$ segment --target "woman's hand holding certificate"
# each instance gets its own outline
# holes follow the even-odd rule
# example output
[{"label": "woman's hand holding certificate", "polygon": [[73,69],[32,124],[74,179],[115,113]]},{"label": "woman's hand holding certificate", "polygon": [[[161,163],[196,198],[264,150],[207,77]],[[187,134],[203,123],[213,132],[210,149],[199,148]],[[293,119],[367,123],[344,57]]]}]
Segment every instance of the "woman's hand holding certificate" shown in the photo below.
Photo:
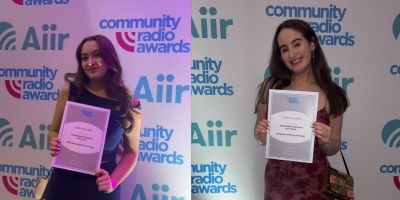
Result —
[{"label": "woman's hand holding certificate", "polygon": [[65,169],[95,175],[95,170],[99,168],[101,161],[108,124],[110,110],[68,101],[65,108],[63,117],[58,138],[51,141],[51,155],[54,156],[52,164],[53,167]]},{"label": "woman's hand holding certificate", "polygon": [[313,159],[314,137],[312,129],[312,124],[316,119],[317,115],[318,97],[318,93],[314,92],[309,92],[285,90],[277,90],[269,89],[268,121],[270,122],[269,131],[267,135],[266,157],[274,159],[286,160],[311,163]]}]

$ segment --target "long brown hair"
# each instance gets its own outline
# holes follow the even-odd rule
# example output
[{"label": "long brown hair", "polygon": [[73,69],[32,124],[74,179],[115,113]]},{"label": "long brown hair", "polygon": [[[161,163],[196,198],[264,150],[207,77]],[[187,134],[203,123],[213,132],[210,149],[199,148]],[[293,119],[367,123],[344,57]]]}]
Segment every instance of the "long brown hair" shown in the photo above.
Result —
[{"label": "long brown hair", "polygon": [[133,110],[132,101],[133,97],[124,83],[122,79],[122,68],[116,51],[111,41],[106,37],[102,35],[93,35],[85,38],[81,41],[76,50],[76,58],[78,65],[77,71],[74,73],[66,73],[64,77],[65,81],[69,82],[70,84],[74,84],[77,88],[77,96],[81,95],[84,90],[86,85],[91,81],[83,71],[81,51],[84,44],[89,41],[94,41],[98,44],[100,53],[103,61],[107,64],[108,68],[105,78],[106,83],[105,86],[107,96],[108,96],[120,101],[120,105],[117,110],[115,110],[118,115],[123,118],[125,127],[125,132],[129,131],[133,128],[134,120],[131,111]]},{"label": "long brown hair", "polygon": [[300,32],[308,42],[313,42],[315,46],[314,54],[311,65],[313,75],[318,85],[325,93],[329,102],[330,109],[330,113],[333,117],[338,116],[345,112],[345,111],[349,105],[349,101],[344,90],[337,85],[332,80],[326,59],[315,32],[310,25],[302,20],[296,19],[292,19],[282,22],[277,28],[273,39],[272,50],[269,65],[271,76],[260,84],[257,97],[256,106],[260,103],[265,104],[267,101],[265,92],[272,88],[277,89],[282,89],[290,85],[292,72],[287,68],[282,59],[278,43],[278,36],[282,29],[291,29]]}]

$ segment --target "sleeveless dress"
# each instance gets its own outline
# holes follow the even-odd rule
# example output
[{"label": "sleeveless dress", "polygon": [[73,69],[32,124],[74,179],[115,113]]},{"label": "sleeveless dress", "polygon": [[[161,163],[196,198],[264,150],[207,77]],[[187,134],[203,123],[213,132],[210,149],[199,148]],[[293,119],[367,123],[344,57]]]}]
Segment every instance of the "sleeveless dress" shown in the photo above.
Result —
[{"label": "sleeveless dress", "polygon": [[[323,173],[328,164],[327,156],[322,151],[318,143],[317,138],[314,143],[314,148],[313,163],[305,163],[286,161],[272,159],[268,160],[265,172],[265,184],[264,199],[267,200],[327,200],[332,199],[326,196],[321,192],[323,181]],[[317,116],[317,121],[325,124],[329,126],[330,122],[329,115],[325,107],[324,109],[319,110]]]},{"label": "sleeveless dress", "polygon": [[[120,189],[119,185],[112,193],[106,193],[102,191],[99,191],[96,182],[97,177],[92,175],[56,168],[54,168],[52,172],[51,177],[46,189],[45,199],[48,200],[120,200]],[[77,92],[77,89],[72,82],[70,88],[69,100],[72,101],[98,107],[106,108],[111,110],[102,158],[101,168],[107,171],[110,175],[117,165],[116,158],[119,144],[124,132],[122,119],[114,110],[120,105],[119,101],[98,96],[85,89],[82,94],[73,99]],[[135,107],[140,107],[139,101]]]}]

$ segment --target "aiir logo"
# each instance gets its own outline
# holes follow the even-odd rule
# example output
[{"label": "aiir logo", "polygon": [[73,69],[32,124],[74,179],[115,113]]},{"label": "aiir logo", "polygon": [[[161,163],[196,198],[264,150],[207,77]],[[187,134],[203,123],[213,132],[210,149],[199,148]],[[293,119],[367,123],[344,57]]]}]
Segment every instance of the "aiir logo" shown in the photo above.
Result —
[{"label": "aiir logo", "polygon": [[399,148],[400,146],[400,121],[399,119],[395,119],[390,121],[383,127],[382,132],[382,139],[385,145],[386,144],[388,147],[393,148]]},{"label": "aiir logo", "polygon": [[[191,29],[192,37],[195,39],[201,38],[204,39],[227,39],[227,31],[228,27],[233,25],[233,19],[220,19],[222,18],[217,19],[216,16],[218,12],[216,8],[215,7],[211,7],[207,9],[206,7],[200,7],[199,9],[199,13],[201,17],[194,20],[192,16],[191,23]],[[196,25],[195,21],[201,24],[196,26]]]},{"label": "aiir logo", "polygon": [[2,180],[3,184],[5,187],[7,191],[13,195],[17,196],[18,194],[19,184],[19,177],[7,176],[2,176]]},{"label": "aiir logo", "polygon": [[177,195],[172,195],[168,192],[170,192],[170,188],[168,185],[164,184],[161,185],[157,183],[153,183],[151,187],[151,197],[146,195],[142,184],[136,184],[133,192],[131,196],[131,200],[135,200],[140,198],[142,200],[146,200],[151,198],[151,200],[169,200],[167,199],[174,200],[185,200],[185,197]]},{"label": "aiir logo", "polygon": [[[43,24],[40,31],[34,26],[29,26],[24,36],[23,42],[20,49],[24,51],[29,50],[41,50],[45,51],[52,50],[64,50],[64,41],[70,38],[70,33],[65,33],[57,32],[57,24]],[[13,26],[8,22],[0,22],[0,50],[17,50],[16,41],[17,43],[16,32]]]},{"label": "aiir logo", "polygon": [[10,123],[6,119],[0,118],[0,144],[1,146],[5,146],[12,147],[13,145],[12,141],[13,137],[12,131],[14,130],[10,127]]},{"label": "aiir logo", "polygon": [[395,19],[394,19],[392,31],[393,31],[394,38],[397,40],[399,39],[400,31],[400,12]]},{"label": "aiir logo", "polygon": [[69,0],[24,0],[12,0],[15,4],[19,5],[32,6],[48,5],[61,4],[68,4],[69,2]]},{"label": "aiir logo", "polygon": [[204,127],[204,124],[200,124],[196,122],[192,122],[191,127],[191,141],[192,145],[198,144],[202,147],[231,147],[232,143],[233,137],[238,135],[238,130],[235,129],[231,130],[227,129],[223,127],[223,123],[220,119],[216,121],[208,120],[206,124],[206,127]]},{"label": "aiir logo", "polygon": [[16,40],[16,33],[11,24],[7,22],[0,22],[0,36],[2,36],[0,40],[0,50],[15,50],[16,48],[16,44],[15,46]]},{"label": "aiir logo", "polygon": [[[46,125],[42,123],[38,127],[38,131],[33,129],[32,125],[26,125],[22,133],[20,134],[15,133],[15,135],[22,135],[18,142],[17,140],[17,145],[19,149],[24,149],[26,148],[34,150],[49,150],[50,146],[47,140],[46,133],[51,130],[51,125]],[[0,146],[12,147],[14,146],[13,139],[14,131],[11,127],[9,121],[5,119],[0,117]],[[39,133],[36,132],[39,131]]]},{"label": "aiir logo", "polygon": [[186,85],[176,84],[174,81],[175,77],[171,74],[163,75],[165,74],[158,74],[154,81],[153,77],[149,78],[150,77],[144,76],[140,77],[138,82],[136,83],[136,87],[134,91],[134,95],[138,100],[142,100],[151,103],[175,103],[180,104],[184,98],[184,95],[190,93],[190,86]]}]

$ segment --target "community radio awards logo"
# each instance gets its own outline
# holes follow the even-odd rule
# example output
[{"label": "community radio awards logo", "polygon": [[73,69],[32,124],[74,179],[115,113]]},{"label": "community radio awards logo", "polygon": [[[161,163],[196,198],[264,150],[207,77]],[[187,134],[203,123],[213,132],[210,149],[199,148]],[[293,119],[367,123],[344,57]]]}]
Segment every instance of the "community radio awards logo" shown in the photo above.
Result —
[{"label": "community radio awards logo", "polygon": [[180,152],[174,149],[174,142],[173,137],[176,133],[176,130],[173,128],[168,128],[162,125],[157,125],[154,127],[144,127],[140,133],[141,139],[139,143],[139,149],[140,151],[138,156],[138,160],[142,162],[147,162],[152,163],[174,165],[184,165],[184,155]]},{"label": "community radio awards logo", "polygon": [[[383,143],[388,147],[390,148],[394,148],[399,149],[400,147],[400,119],[394,119],[386,123],[382,130],[382,135],[381,133]],[[386,174],[397,174],[393,176],[393,180],[394,184],[399,191],[400,191],[400,178],[398,175],[400,172],[400,165],[398,164],[385,164],[380,166],[380,172]]]},{"label": "community radio awards logo", "polygon": [[234,86],[230,83],[226,81],[222,80],[221,76],[223,68],[224,69],[228,67],[224,64],[223,60],[216,59],[209,56],[204,56],[206,57],[198,59],[194,57],[192,61],[191,72],[191,87],[192,95],[207,96],[230,96],[234,95]]},{"label": "community radio awards logo", "polygon": [[314,29],[318,36],[319,43],[322,45],[331,46],[354,46],[356,43],[356,36],[351,32],[347,31],[344,27],[344,21],[347,16],[349,12],[348,8],[336,6],[337,5],[332,4],[321,6],[310,6],[278,5],[271,5],[267,4],[265,9],[265,13],[267,17],[271,17],[298,18],[303,18]]},{"label": "community radio awards logo", "polygon": [[228,171],[228,165],[225,163],[219,163],[216,161],[212,161],[208,163],[191,164],[191,169],[192,174],[191,179],[191,192],[193,195],[200,194],[216,194],[216,195],[237,193],[238,188],[236,184],[228,179],[227,173]]},{"label": "community radio awards logo", "polygon": [[42,6],[51,5],[69,4],[69,0],[12,0],[15,4],[23,6],[23,5],[28,6],[39,6],[44,5]]},{"label": "community radio awards logo", "polygon": [[393,31],[394,38],[397,40],[399,39],[400,31],[400,12],[395,19],[394,19],[392,31]]},{"label": "community radio awards logo", "polygon": [[0,80],[4,78],[4,86],[7,91],[9,95],[17,99],[23,100],[38,101],[56,101],[59,95],[60,89],[55,88],[54,83],[58,70],[47,66],[37,67],[39,68],[27,67],[23,68],[7,67],[0,67]]},{"label": "community radio awards logo", "polygon": [[99,22],[99,28],[104,29],[115,30],[116,39],[120,47],[126,51],[138,53],[186,53],[190,52],[190,43],[189,39],[183,38],[179,34],[185,31],[181,29],[181,17],[177,17],[172,15],[165,14],[157,17],[130,18],[120,19],[101,19]]},{"label": "community radio awards logo", "polygon": [[5,164],[6,163],[0,163],[0,173],[2,173],[1,182],[4,187],[9,194],[16,197],[33,198],[35,193],[34,187],[38,182],[41,176],[47,175],[50,171],[50,169],[45,167],[41,165],[37,167],[35,166],[27,166],[17,165],[9,163]]}]

